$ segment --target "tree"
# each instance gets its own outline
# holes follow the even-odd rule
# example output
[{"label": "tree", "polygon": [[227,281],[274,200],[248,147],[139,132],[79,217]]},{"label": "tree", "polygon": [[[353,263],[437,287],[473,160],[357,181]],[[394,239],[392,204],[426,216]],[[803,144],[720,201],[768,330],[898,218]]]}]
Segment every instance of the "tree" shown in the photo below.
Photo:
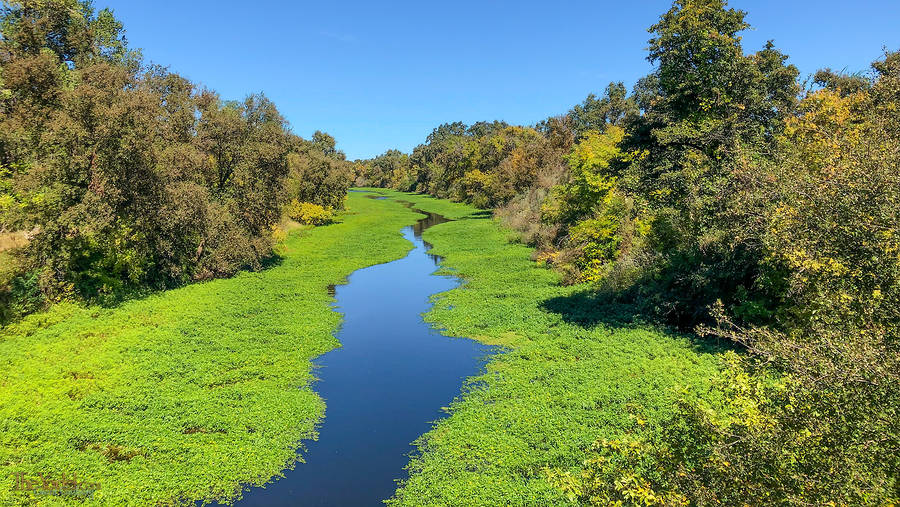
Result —
[{"label": "tree", "polygon": [[[0,281],[0,319],[6,320],[61,298],[113,300],[136,291],[165,288],[199,279],[229,275],[242,268],[260,268],[264,259],[272,255],[272,230],[281,218],[286,198],[303,195],[308,201],[339,207],[351,180],[341,153],[334,149],[334,138],[318,132],[315,143],[301,142],[288,132],[286,122],[271,101],[259,93],[238,101],[223,101],[213,91],[199,90],[189,80],[155,66],[142,67],[138,53],[127,47],[121,24],[106,10],[95,12],[88,1],[67,0],[4,2],[0,23],[0,231],[14,231],[29,239],[26,245],[3,255],[12,258],[15,271],[4,269]],[[304,183],[289,186],[289,155],[293,150],[296,159],[311,161],[302,172]]]},{"label": "tree", "polygon": [[628,96],[626,88],[622,82],[615,82],[608,85],[602,98],[597,98],[594,94],[590,94],[581,104],[575,106],[567,115],[571,119],[576,138],[581,138],[591,130],[604,131],[608,125],[621,126],[627,117],[637,115],[637,106],[633,99]]},{"label": "tree", "polygon": [[736,322],[721,303],[715,306],[716,325],[701,326],[700,333],[735,340],[745,352],[725,354],[722,369],[708,394],[684,395],[669,418],[653,428],[637,428],[623,440],[597,443],[580,476],[552,471],[549,478],[576,498],[651,502],[664,505],[864,505],[892,505],[900,498],[900,291],[900,184],[897,169],[900,158],[900,55],[891,53],[875,64],[875,79],[851,92],[842,86],[812,91],[801,103],[797,115],[786,120],[771,181],[774,205],[767,209],[760,241],[765,251],[766,281],[778,283],[784,294],[776,319],[768,325],[747,326]]},{"label": "tree", "polygon": [[334,137],[324,132],[316,130],[312,137],[312,145],[325,156],[339,160],[345,160],[346,157],[344,153],[336,149],[336,141]]},{"label": "tree", "polygon": [[775,142],[787,116],[795,109],[797,92],[797,71],[770,42],[756,54],[744,55],[738,33],[748,27],[742,11],[728,8],[724,0],[678,0],[652,29],[649,60],[658,65],[654,74],[638,83],[634,95],[644,114],[629,121],[623,147],[634,159],[625,178],[625,190],[650,208],[652,225],[648,242],[656,258],[653,280],[646,280],[642,297],[649,307],[680,324],[692,324],[708,315],[704,309],[719,298],[731,306],[768,300],[772,295],[755,293],[761,253],[757,240],[762,210],[769,204],[765,188],[767,165],[776,149]]}]

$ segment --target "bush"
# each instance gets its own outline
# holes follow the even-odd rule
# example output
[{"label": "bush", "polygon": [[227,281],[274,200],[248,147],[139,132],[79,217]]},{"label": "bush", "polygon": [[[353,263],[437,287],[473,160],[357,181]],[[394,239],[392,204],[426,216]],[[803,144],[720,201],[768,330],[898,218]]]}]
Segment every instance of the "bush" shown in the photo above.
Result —
[{"label": "bush", "polygon": [[333,217],[333,210],[329,207],[325,207],[315,204],[294,200],[287,206],[287,215],[292,219],[308,225],[323,225],[331,222]]},{"label": "bush", "polygon": [[0,251],[0,325],[3,325],[23,315],[43,308],[46,304],[38,282],[37,272],[24,272],[22,263],[20,258],[11,252]]},{"label": "bush", "polygon": [[[654,428],[633,427],[629,434],[617,441],[600,441],[592,447],[580,473],[548,470],[550,480],[577,500],[596,505],[723,505],[892,505],[900,499],[897,475],[896,439],[891,442],[889,424],[896,430],[896,411],[883,414],[881,419],[865,409],[881,410],[876,406],[888,400],[870,390],[852,398],[830,390],[811,390],[799,378],[766,368],[754,368],[735,353],[725,355],[723,373],[715,380],[710,401],[687,397],[680,399],[672,416]],[[891,388],[881,394],[897,396],[897,388]]]}]

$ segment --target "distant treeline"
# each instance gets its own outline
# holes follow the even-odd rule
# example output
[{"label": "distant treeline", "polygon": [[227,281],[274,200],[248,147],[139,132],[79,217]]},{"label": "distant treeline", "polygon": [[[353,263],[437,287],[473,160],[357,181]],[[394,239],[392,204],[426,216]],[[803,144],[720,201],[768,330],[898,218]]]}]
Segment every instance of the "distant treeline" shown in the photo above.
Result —
[{"label": "distant treeline", "polygon": [[82,298],[107,301],[138,290],[167,288],[187,282],[234,274],[239,269],[258,269],[273,252],[273,237],[287,204],[340,208],[352,178],[352,169],[329,135],[317,132],[310,142],[292,134],[273,103],[262,95],[251,95],[242,101],[223,101],[218,95],[160,67],[142,63],[139,53],[128,48],[121,25],[108,10],[95,11],[87,0],[51,0],[36,2],[5,2],[0,13],[0,296],[0,323],[64,298]]},{"label": "distant treeline", "polygon": [[549,471],[552,480],[585,503],[758,505],[765,504],[892,504],[900,501],[900,124],[900,53],[889,52],[864,75],[822,70],[801,86],[797,70],[771,42],[757,52],[745,54],[739,34],[748,28],[744,12],[728,8],[725,0],[677,0],[651,29],[648,57],[656,68],[629,92],[621,83],[610,83],[602,97],[591,96],[567,113],[528,128],[501,123],[443,124],[409,155],[392,150],[367,162],[356,182],[432,194],[488,208],[537,248],[537,259],[560,270],[568,282],[591,282],[599,300],[631,303],[641,314],[677,326],[732,340],[748,353],[726,354],[717,391],[702,399],[684,398],[665,425],[653,429],[636,425],[631,437],[619,442],[599,442],[581,473]]}]

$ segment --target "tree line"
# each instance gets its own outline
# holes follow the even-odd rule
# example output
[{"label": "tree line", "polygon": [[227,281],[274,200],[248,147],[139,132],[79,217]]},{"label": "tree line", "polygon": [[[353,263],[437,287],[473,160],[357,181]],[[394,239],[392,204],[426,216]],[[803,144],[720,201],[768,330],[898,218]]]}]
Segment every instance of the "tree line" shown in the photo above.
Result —
[{"label": "tree line", "polygon": [[891,504],[900,501],[900,149],[900,52],[887,52],[868,73],[850,74],[824,69],[802,84],[797,70],[771,41],[755,52],[745,53],[739,33],[749,28],[743,11],[730,8],[725,0],[677,0],[650,30],[649,56],[655,70],[629,90],[621,83],[611,83],[600,97],[592,95],[565,114],[526,128],[495,122],[441,124],[409,155],[393,150],[364,163],[356,183],[423,192],[488,208],[536,248],[536,259],[558,269],[568,283],[587,283],[599,303],[628,303],[642,315],[666,324],[734,342],[740,353],[726,352],[714,392],[684,394],[667,422],[651,429],[639,423],[618,442],[597,442],[580,472],[548,470],[551,481],[585,503],[663,505],[808,504]]},{"label": "tree line", "polygon": [[262,94],[252,94],[240,101],[224,101],[219,95],[161,67],[145,63],[138,52],[128,47],[122,24],[107,9],[96,11],[89,1],[69,0],[5,1],[0,14],[0,286],[0,323],[64,299],[111,301],[135,291],[162,289],[193,281],[231,275],[240,269],[258,269],[271,257],[285,208],[311,210],[318,218],[341,206],[352,179],[352,168],[329,135],[318,132],[308,141],[293,134],[274,104]]}]

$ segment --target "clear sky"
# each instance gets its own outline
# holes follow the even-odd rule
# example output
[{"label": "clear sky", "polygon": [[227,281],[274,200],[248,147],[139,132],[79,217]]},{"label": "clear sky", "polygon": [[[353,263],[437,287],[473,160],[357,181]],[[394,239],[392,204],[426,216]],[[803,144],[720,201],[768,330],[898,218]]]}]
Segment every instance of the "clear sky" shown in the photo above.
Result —
[{"label": "clear sky", "polygon": [[[219,92],[226,99],[238,99],[250,92],[266,92],[290,122],[295,133],[308,138],[317,128],[333,134],[350,159],[371,157],[393,147],[408,152],[440,123],[455,121],[503,120],[517,124],[531,124],[564,111],[615,79],[630,85],[651,69],[646,59],[647,29],[672,3],[666,0],[573,1],[389,1],[383,0],[298,2],[266,0],[153,0],[95,0],[96,8],[111,7],[125,26],[130,45],[142,48],[146,58]],[[757,50],[770,38],[806,76],[823,67],[863,72],[886,48],[900,50],[900,0],[732,0],[731,6],[745,10],[754,29],[744,34],[745,51]]]}]

